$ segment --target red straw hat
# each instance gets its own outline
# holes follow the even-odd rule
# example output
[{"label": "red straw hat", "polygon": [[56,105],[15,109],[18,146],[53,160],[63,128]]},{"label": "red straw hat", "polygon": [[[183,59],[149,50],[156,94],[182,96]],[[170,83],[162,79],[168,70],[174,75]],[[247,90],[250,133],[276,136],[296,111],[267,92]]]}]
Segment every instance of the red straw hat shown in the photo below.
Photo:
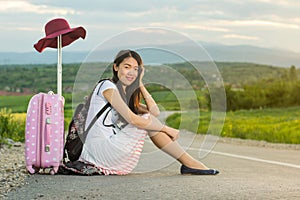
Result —
[{"label": "red straw hat", "polygon": [[70,44],[74,41],[81,37],[83,39],[85,38],[86,34],[86,30],[82,27],[71,28],[66,20],[61,18],[57,18],[50,21],[45,25],[45,29],[46,37],[45,37],[41,39],[35,44],[34,43],[34,47],[38,52],[42,52],[46,47],[57,48],[57,36],[62,35],[62,47],[66,46]]}]

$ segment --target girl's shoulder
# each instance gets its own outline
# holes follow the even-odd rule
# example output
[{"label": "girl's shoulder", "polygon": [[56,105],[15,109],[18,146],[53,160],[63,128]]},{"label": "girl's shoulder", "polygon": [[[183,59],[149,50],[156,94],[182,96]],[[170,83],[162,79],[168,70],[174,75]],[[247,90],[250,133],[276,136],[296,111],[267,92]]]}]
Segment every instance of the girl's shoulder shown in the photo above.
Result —
[{"label": "girl's shoulder", "polygon": [[100,87],[105,86],[116,87],[115,83],[110,79],[103,79],[99,81]]},{"label": "girl's shoulder", "polygon": [[100,95],[98,94],[103,94],[104,91],[108,89],[117,89],[117,86],[109,79],[102,79],[104,80],[100,80],[99,83],[98,90],[97,94]]}]

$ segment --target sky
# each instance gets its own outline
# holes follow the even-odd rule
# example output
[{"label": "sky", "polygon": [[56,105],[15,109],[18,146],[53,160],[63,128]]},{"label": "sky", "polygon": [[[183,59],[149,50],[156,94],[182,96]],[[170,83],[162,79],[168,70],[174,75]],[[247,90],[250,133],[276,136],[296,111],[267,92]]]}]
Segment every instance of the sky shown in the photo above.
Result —
[{"label": "sky", "polygon": [[87,31],[87,35],[85,40],[74,42],[72,45],[65,47],[68,51],[90,51],[102,42],[109,39],[114,36],[137,28],[146,27],[151,27],[167,29],[183,34],[195,41],[211,43],[218,43],[226,45],[251,45],[266,48],[272,48],[288,50],[300,53],[300,0],[294,0],[183,0],[134,0],[130,1],[114,0],[0,0],[0,33],[1,39],[0,52],[27,52],[34,51],[33,44],[45,36],[44,29],[45,24],[52,19],[57,18],[65,18],[69,23],[72,28],[80,26],[84,27]]}]

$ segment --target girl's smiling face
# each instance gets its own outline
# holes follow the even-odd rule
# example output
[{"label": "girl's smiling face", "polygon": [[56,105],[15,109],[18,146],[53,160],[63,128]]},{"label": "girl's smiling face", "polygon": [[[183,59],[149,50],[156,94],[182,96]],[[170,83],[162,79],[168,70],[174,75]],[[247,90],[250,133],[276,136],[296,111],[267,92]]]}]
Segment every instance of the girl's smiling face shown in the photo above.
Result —
[{"label": "girl's smiling face", "polygon": [[119,66],[114,65],[114,70],[118,72],[117,73],[119,79],[125,87],[131,85],[136,79],[138,75],[139,68],[138,63],[133,57],[127,57],[129,58],[125,58],[119,65]]}]

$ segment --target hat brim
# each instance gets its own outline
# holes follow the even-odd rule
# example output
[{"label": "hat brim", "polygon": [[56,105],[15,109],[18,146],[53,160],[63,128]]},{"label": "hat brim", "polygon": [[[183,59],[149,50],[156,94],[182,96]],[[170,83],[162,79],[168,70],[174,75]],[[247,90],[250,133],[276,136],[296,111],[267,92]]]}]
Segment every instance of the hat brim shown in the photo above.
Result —
[{"label": "hat brim", "polygon": [[86,34],[86,30],[82,27],[75,27],[77,28],[72,28],[59,31],[49,35],[41,39],[35,44],[34,43],[34,47],[38,52],[42,52],[46,47],[54,48],[57,48],[57,36],[62,35],[62,47],[66,46],[70,44],[79,38],[85,39]]}]

